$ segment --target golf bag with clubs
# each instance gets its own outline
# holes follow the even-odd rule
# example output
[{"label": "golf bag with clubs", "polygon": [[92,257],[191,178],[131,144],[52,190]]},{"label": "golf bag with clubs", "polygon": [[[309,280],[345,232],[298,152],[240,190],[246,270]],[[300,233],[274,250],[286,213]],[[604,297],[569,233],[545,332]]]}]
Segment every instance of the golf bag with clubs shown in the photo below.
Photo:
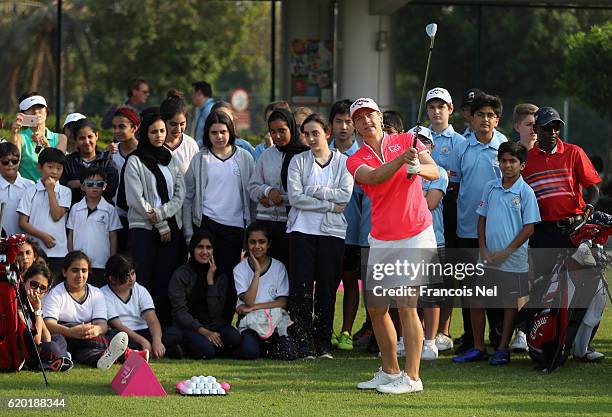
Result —
[{"label": "golf bag with clubs", "polygon": [[530,356],[538,369],[549,373],[564,363],[571,353],[576,357],[584,357],[594,328],[600,321],[605,305],[605,293],[608,289],[604,272],[611,262],[603,247],[612,232],[612,216],[602,212],[594,212],[585,214],[585,219],[574,228],[570,235],[570,241],[575,248],[569,248],[559,253],[550,277],[540,277],[534,284],[529,302],[521,311],[521,317],[526,318],[524,325]]},{"label": "golf bag with clubs", "polygon": [[20,289],[20,284],[16,265],[19,245],[22,240],[17,236],[13,236],[7,239],[0,239],[0,370],[15,371],[22,369],[28,354],[23,336],[26,329],[26,324],[19,319],[18,310],[18,292]]}]

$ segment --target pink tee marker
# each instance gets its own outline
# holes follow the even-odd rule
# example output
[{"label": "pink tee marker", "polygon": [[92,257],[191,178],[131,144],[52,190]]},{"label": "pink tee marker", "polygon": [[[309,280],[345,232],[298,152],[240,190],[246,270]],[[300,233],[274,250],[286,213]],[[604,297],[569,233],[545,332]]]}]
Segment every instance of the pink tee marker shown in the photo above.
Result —
[{"label": "pink tee marker", "polygon": [[111,384],[113,390],[120,396],[166,396],[167,394],[147,362],[140,355],[131,355],[124,363],[114,378]]}]

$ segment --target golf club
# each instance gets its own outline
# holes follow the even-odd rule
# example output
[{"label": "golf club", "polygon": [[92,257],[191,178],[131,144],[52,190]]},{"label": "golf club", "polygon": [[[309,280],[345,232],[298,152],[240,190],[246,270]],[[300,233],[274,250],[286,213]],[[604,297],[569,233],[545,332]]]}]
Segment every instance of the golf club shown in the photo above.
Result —
[{"label": "golf club", "polygon": [[[422,92],[420,97],[418,113],[416,124],[414,141],[413,142],[413,147],[417,147],[417,139],[420,129],[420,123],[422,115],[423,106],[423,102],[425,95],[430,64],[431,57],[434,45],[435,36],[437,31],[437,23],[429,23],[425,29],[426,33],[430,39],[430,44],[427,61],[425,74],[423,82]],[[408,174],[408,178],[412,178],[412,174]]]}]

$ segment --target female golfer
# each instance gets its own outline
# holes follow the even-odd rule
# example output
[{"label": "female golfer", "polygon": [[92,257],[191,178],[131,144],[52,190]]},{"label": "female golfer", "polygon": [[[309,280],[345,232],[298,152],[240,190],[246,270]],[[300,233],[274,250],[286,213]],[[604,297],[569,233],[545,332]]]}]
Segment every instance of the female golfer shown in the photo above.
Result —
[{"label": "female golfer", "polygon": [[[416,310],[418,288],[413,286],[427,283],[424,274],[406,274],[406,268],[395,268],[400,263],[427,263],[436,247],[436,243],[431,216],[421,190],[421,177],[428,180],[437,179],[439,175],[437,166],[424,146],[418,140],[414,148],[414,135],[409,133],[388,135],[382,131],[383,116],[375,102],[368,98],[360,98],[351,105],[350,112],[357,132],[365,144],[347,160],[347,168],[371,200],[372,208],[372,223],[366,287],[366,300],[374,331],[381,353],[382,367],[371,380],[357,384],[359,389],[375,389],[379,392],[397,394],[422,391],[423,386],[419,376],[419,366],[423,337],[423,332]],[[400,371],[396,354],[396,332],[387,310],[391,303],[398,307],[402,325],[406,357],[404,373]]]}]

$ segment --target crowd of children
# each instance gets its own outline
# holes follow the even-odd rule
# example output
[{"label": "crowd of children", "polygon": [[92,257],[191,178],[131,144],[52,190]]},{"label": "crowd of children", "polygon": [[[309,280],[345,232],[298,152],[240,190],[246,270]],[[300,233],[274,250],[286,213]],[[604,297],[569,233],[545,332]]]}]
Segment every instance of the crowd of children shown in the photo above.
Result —
[{"label": "crowd of children", "polygon": [[[399,112],[380,112],[373,101],[340,100],[331,107],[329,120],[305,107],[291,112],[286,102],[271,102],[266,109],[267,138],[255,148],[237,136],[229,103],[198,100],[195,137],[187,136],[187,107],[179,92],[172,90],[159,107],[147,107],[139,113],[129,106],[118,106],[112,114],[113,143],[104,150],[97,148],[98,132],[95,122],[78,113],[67,116],[64,136],[46,129],[47,103],[38,93],[24,94],[8,142],[0,143],[0,201],[6,204],[1,226],[4,234],[26,233],[29,241],[22,246],[22,265],[29,298],[36,312],[37,344],[53,370],[68,370],[74,362],[105,368],[133,353],[152,358],[211,358],[223,354],[249,360],[264,356],[277,359],[333,358],[333,349],[352,350],[357,340],[370,338],[375,351],[378,339],[384,366],[373,380],[359,385],[368,389],[392,382],[397,375],[384,370],[386,356],[404,353],[429,361],[460,343],[454,362],[485,360],[488,356],[484,340],[485,316],[489,321],[489,338],[495,349],[491,365],[508,364],[518,299],[528,294],[530,263],[526,247],[539,222],[563,224],[579,217],[584,205],[596,203],[596,192],[558,217],[540,218],[542,207],[552,203],[547,189],[538,188],[538,168],[529,180],[520,176],[532,154],[558,158],[564,149],[558,133],[563,122],[554,109],[519,103],[514,112],[514,127],[520,136],[518,142],[510,141],[497,129],[502,111],[501,99],[476,89],[467,91],[461,107],[468,128],[461,136],[448,121],[455,108],[449,91],[438,87],[428,91],[425,104],[430,125],[406,132]],[[506,304],[492,310],[473,300],[463,309],[464,335],[454,342],[449,332],[453,301],[442,297],[424,298],[418,326],[424,331],[418,340],[405,340],[413,314],[401,309],[387,321],[387,309],[372,308],[362,330],[353,336],[354,321],[359,307],[362,254],[370,245],[393,240],[402,229],[383,216],[380,199],[401,199],[388,188],[373,186],[389,181],[404,164],[408,171],[407,181],[416,180],[427,211],[402,238],[432,227],[432,243],[440,261],[458,261],[456,250],[473,248],[487,265],[485,277],[501,286]],[[570,148],[579,156],[580,168],[553,186],[556,193],[570,199],[601,182],[582,149]],[[370,147],[380,127],[382,140],[398,138],[388,152],[410,147],[417,132],[419,158],[408,151],[393,163],[391,153]],[[333,332],[335,297],[341,281],[344,287],[343,318],[339,335]],[[400,335],[390,346],[381,330],[390,324]],[[538,148],[538,131],[556,140],[548,149]],[[377,169],[365,170],[369,158],[378,158]],[[24,126],[25,116],[38,116],[36,125]],[[526,349],[520,331],[513,347]],[[203,87],[207,83],[194,83],[194,98]],[[372,207],[370,195],[376,195],[376,207]]]}]

